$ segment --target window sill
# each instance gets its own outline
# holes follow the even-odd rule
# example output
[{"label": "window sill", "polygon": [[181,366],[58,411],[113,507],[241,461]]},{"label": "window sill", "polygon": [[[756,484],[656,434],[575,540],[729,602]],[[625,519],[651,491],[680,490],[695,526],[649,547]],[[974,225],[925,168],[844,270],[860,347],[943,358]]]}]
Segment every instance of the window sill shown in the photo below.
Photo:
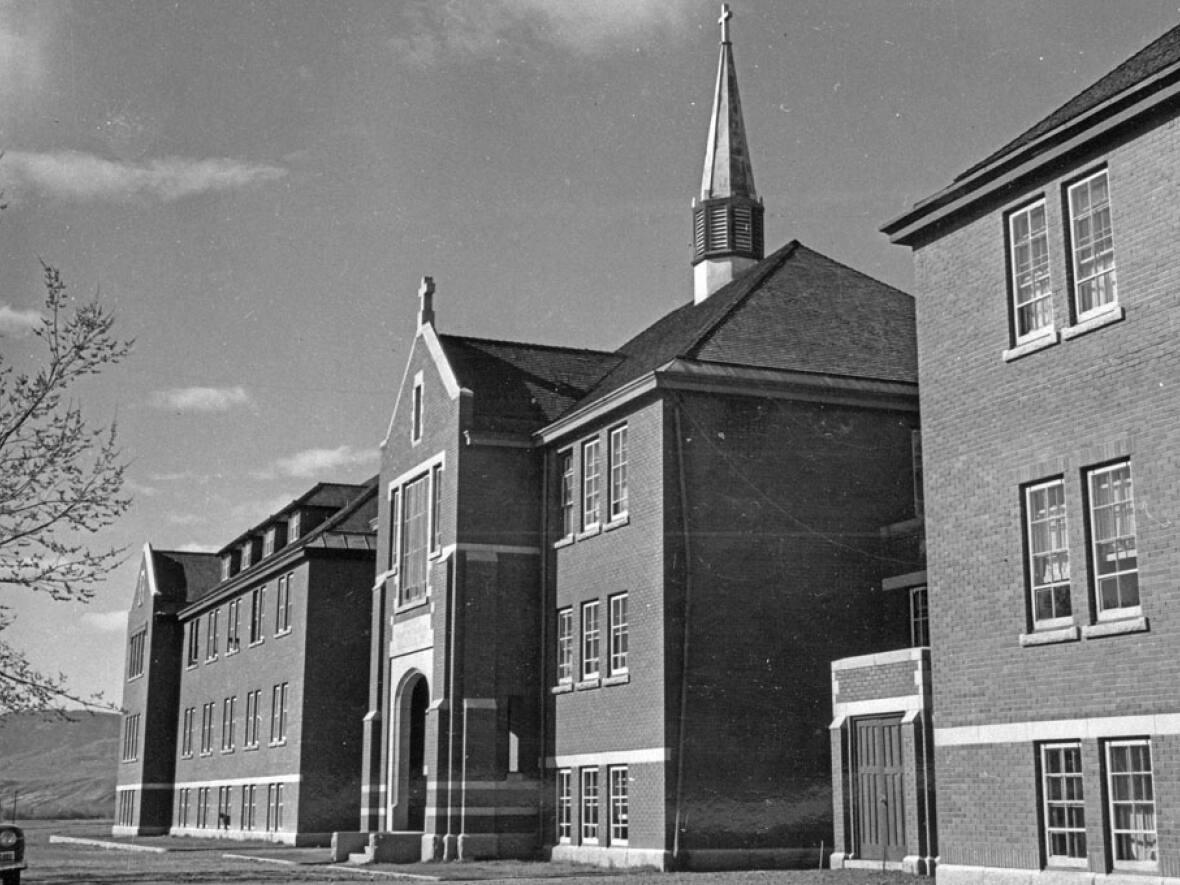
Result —
[{"label": "window sill", "polygon": [[609,521],[603,527],[603,531],[611,531],[627,525],[629,524],[629,514],[625,513]]},{"label": "window sill", "polygon": [[1061,333],[1062,340],[1069,340],[1106,326],[1122,321],[1125,315],[1122,305],[1114,304],[1091,316],[1063,329]]},{"label": "window sill", "polygon": [[1121,620],[1105,621],[1083,627],[1082,632],[1087,639],[1142,632],[1147,632],[1150,628],[1146,617],[1140,616]]},{"label": "window sill", "polygon": [[569,693],[574,690],[574,684],[572,683],[562,683],[555,686],[551,687],[550,692],[555,695],[560,694]]},{"label": "window sill", "polygon": [[1047,869],[1051,870],[1074,871],[1088,868],[1088,860],[1080,858],[1052,857],[1047,860]]},{"label": "window sill", "polygon": [[605,677],[602,681],[602,686],[609,686],[625,684],[629,683],[629,673],[620,673]]},{"label": "window sill", "polygon": [[1079,631],[1076,625],[1075,626],[1037,631],[1020,635],[1019,642],[1022,647],[1028,647],[1075,641],[1079,640]]},{"label": "window sill", "polygon": [[251,746],[245,746],[243,749],[244,752],[256,751],[260,749],[259,745],[253,745]]},{"label": "window sill", "polygon": [[227,657],[235,655],[240,652],[240,648],[235,648],[233,649],[227,650],[226,655]]},{"label": "window sill", "polygon": [[222,755],[232,755],[235,751],[233,747],[228,749],[222,749],[221,752]]},{"label": "window sill", "polygon": [[1019,344],[1002,352],[1002,357],[1005,362],[1010,362],[1027,355],[1057,344],[1059,337],[1057,330],[1051,330],[1047,333]]},{"label": "window sill", "polygon": [[430,596],[428,592],[423,597],[407,602],[396,604],[394,611],[395,615],[422,607],[428,605],[430,601]]},{"label": "window sill", "polygon": [[601,680],[597,677],[596,677],[580,681],[574,684],[574,690],[579,691],[596,689],[600,686]]},{"label": "window sill", "polygon": [[291,627],[286,629],[278,631],[275,634],[276,638],[289,635],[293,632]]},{"label": "window sill", "polygon": [[127,680],[129,682],[133,682],[138,680],[143,677],[143,673],[142,672],[129,676]]},{"label": "window sill", "polygon": [[195,662],[188,662],[186,665],[186,670],[190,670],[198,668],[198,663],[194,661]]},{"label": "window sill", "polygon": [[427,560],[431,562],[439,562],[442,558],[442,548],[440,548],[430,551],[427,556]]},{"label": "window sill", "polygon": [[596,523],[583,531],[578,533],[574,536],[576,540],[581,541],[596,536],[601,532],[602,528],[601,524]]},{"label": "window sill", "polygon": [[210,664],[216,662],[218,659],[217,655],[212,657],[207,657],[204,662],[206,664]]},{"label": "window sill", "polygon": [[575,537],[573,534],[569,534],[562,537],[553,544],[553,549],[559,549],[570,546],[574,543]]},{"label": "window sill", "polygon": [[285,746],[287,742],[286,739],[276,741],[272,741],[268,743],[268,747],[275,748]]},{"label": "window sill", "polygon": [[264,644],[265,639],[259,639],[250,642],[248,647],[252,648]]}]

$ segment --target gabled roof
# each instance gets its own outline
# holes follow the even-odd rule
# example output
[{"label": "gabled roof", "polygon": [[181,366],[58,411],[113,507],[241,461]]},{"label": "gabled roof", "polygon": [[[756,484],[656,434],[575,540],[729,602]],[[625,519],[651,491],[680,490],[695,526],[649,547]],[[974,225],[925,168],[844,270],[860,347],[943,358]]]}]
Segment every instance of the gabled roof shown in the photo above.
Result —
[{"label": "gabled roof", "polygon": [[1180,26],[1176,26],[1128,59],[1099,80],[1020,135],[983,160],[956,177],[956,182],[968,177],[975,172],[1101,104],[1145,79],[1180,61]]},{"label": "gabled roof", "polygon": [[474,429],[496,432],[530,432],[557,418],[583,397],[606,372],[621,361],[619,356],[599,351],[548,346],[528,343],[498,341],[439,334],[444,353],[461,386],[474,391]]},{"label": "gabled roof", "polygon": [[220,560],[215,553],[151,550],[152,561],[150,566],[153,570],[157,588],[164,599],[183,603],[198,598],[220,581]]},{"label": "gabled roof", "polygon": [[578,405],[585,406],[676,358],[727,364],[917,383],[917,371],[913,300],[909,295],[792,241],[700,303],[689,303],[677,308],[635,336],[616,351],[623,359]]}]

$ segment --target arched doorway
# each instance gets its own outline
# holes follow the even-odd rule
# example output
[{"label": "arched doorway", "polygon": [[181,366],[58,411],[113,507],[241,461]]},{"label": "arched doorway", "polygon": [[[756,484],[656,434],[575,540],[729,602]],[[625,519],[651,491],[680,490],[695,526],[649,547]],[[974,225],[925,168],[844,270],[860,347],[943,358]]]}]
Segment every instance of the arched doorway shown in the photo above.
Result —
[{"label": "arched doorway", "polygon": [[421,673],[415,672],[407,675],[399,687],[395,699],[394,762],[391,772],[392,830],[424,831],[425,826],[426,796],[426,716],[430,701],[430,692],[426,678]]}]

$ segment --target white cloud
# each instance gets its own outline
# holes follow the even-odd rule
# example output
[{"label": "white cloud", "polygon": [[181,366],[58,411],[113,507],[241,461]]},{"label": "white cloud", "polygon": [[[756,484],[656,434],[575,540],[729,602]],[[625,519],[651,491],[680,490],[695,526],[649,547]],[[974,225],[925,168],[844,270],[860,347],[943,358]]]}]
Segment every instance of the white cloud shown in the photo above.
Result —
[{"label": "white cloud", "polygon": [[92,629],[102,632],[119,632],[125,629],[127,624],[127,611],[98,612],[88,611],[82,615],[82,622]]},{"label": "white cloud", "polygon": [[198,194],[236,189],[276,180],[286,175],[286,169],[274,166],[246,163],[228,158],[196,159],[173,157],[151,160],[144,163],[116,162],[90,154],[74,151],[39,153],[7,151],[0,160],[0,186],[18,196],[28,191],[68,199],[129,201],[139,199],[155,199],[167,202]]},{"label": "white cloud", "polygon": [[0,0],[0,98],[7,99],[22,94],[26,95],[41,86],[45,75],[45,48],[54,15],[49,4],[38,4],[13,0]]},{"label": "white cloud", "polygon": [[259,478],[269,478],[278,475],[296,478],[314,478],[318,480],[331,480],[326,474],[332,472],[375,462],[379,456],[376,449],[356,450],[347,444],[333,449],[309,449],[276,460],[267,470],[256,474]]},{"label": "white cloud", "polygon": [[[42,322],[42,314],[37,310],[18,310],[6,305],[0,304],[0,336],[7,336],[18,337],[29,334]],[[2,46],[0,46],[0,53],[4,52]]]},{"label": "white cloud", "polygon": [[208,553],[217,551],[217,547],[196,542],[187,542],[178,546],[171,548],[177,552]]},{"label": "white cloud", "polygon": [[156,391],[151,398],[151,404],[157,408],[174,410],[180,412],[224,412],[236,406],[248,405],[251,401],[249,393],[241,386],[222,388],[196,386]]},{"label": "white cloud", "polygon": [[505,45],[519,42],[521,34],[585,56],[632,48],[637,44],[687,32],[687,25],[699,14],[699,4],[688,0],[480,0],[453,0],[447,3],[418,4],[407,7],[406,30],[388,42],[401,61],[422,67],[435,63],[441,55],[486,56],[502,50]]}]

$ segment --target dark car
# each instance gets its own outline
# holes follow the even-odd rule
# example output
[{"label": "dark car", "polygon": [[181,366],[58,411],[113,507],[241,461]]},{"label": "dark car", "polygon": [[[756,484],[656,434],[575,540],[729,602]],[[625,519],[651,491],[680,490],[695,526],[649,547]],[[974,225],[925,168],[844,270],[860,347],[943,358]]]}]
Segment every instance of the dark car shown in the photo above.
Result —
[{"label": "dark car", "polygon": [[24,858],[25,850],[25,840],[23,831],[18,827],[11,825],[0,825],[0,884],[5,885],[19,885],[22,869],[27,868]]}]

